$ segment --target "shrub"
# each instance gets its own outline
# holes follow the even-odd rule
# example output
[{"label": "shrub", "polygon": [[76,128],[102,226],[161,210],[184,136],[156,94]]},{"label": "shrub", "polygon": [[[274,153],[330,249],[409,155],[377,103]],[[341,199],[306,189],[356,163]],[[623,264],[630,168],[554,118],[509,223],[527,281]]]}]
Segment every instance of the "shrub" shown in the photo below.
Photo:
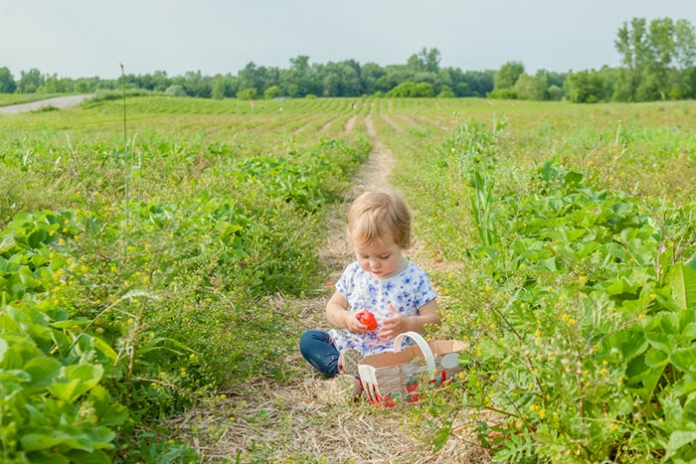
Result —
[{"label": "shrub", "polygon": [[425,82],[418,83],[410,82],[403,82],[386,93],[386,98],[430,98],[434,96],[434,90],[432,84]]},{"label": "shrub", "polygon": [[[86,100],[81,104],[84,106],[88,106],[93,103],[104,101],[116,100],[123,99],[124,94],[122,90],[98,90],[92,98]],[[137,97],[152,96],[154,93],[150,91],[142,89],[126,89],[125,94],[127,98]]]},{"label": "shrub", "polygon": [[187,96],[186,92],[183,86],[178,84],[175,84],[168,87],[165,92],[165,95],[175,97],[183,97]]},{"label": "shrub", "polygon": [[257,89],[255,88],[247,88],[240,91],[238,91],[236,95],[239,100],[249,100],[256,99],[257,97]]},{"label": "shrub", "polygon": [[516,91],[511,88],[504,88],[500,89],[494,90],[486,94],[486,98],[495,99],[499,99],[514,100],[518,99],[518,95]]},{"label": "shrub", "polygon": [[438,93],[437,98],[456,98],[456,94],[454,92],[449,86],[443,85],[441,90],[439,94]]},{"label": "shrub", "polygon": [[264,97],[267,99],[273,99],[278,97],[281,96],[282,92],[279,86],[275,85],[266,89],[264,93]]}]

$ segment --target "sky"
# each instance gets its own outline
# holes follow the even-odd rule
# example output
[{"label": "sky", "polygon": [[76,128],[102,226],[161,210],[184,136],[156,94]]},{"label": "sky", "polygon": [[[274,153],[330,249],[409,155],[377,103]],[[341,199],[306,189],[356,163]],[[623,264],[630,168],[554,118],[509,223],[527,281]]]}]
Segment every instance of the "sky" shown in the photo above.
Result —
[{"label": "sky", "polygon": [[290,59],[305,54],[313,64],[354,59],[361,64],[372,62],[382,65],[405,64],[410,56],[424,48],[437,48],[441,54],[440,66],[470,71],[497,69],[507,61],[520,61],[530,75],[541,69],[559,72],[587,70],[620,65],[620,58],[613,45],[619,28],[635,17],[685,19],[696,26],[696,0],[340,0],[0,0],[0,67],[8,67],[17,80],[22,72],[36,67],[44,74],[75,78],[96,76],[107,79],[120,76],[122,63],[127,74],[143,74],[164,71],[171,77],[199,70],[203,75],[236,74],[252,60],[257,66],[290,67]]}]

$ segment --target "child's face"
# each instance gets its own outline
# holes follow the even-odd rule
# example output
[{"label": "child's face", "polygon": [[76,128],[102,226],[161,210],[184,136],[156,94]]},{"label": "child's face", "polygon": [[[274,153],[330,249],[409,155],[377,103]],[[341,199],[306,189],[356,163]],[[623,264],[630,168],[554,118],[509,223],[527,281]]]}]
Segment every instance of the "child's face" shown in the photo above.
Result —
[{"label": "child's face", "polygon": [[403,270],[402,253],[402,248],[394,242],[390,235],[383,239],[379,239],[373,242],[361,245],[354,245],[356,256],[358,263],[362,269],[370,273],[373,277],[381,279],[395,275]]}]

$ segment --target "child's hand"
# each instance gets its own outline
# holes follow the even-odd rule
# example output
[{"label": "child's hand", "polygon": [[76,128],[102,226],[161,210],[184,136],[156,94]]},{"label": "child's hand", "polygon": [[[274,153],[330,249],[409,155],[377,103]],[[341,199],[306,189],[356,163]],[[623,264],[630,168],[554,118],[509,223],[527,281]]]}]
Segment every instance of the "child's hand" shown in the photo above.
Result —
[{"label": "child's hand", "polygon": [[388,341],[393,339],[401,333],[408,331],[407,322],[407,317],[395,311],[391,304],[388,308],[391,313],[392,317],[383,321],[377,337],[382,341]]},{"label": "child's hand", "polygon": [[371,332],[371,331],[366,325],[362,324],[356,316],[357,313],[353,311],[348,311],[344,323],[345,326],[350,332],[359,334]]}]

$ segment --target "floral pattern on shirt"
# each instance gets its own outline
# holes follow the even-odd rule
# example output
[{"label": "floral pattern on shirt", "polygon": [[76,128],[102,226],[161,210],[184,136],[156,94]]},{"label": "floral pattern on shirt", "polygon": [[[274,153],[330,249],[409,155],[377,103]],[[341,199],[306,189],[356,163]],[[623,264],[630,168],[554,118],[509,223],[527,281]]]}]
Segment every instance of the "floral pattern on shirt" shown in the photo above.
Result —
[{"label": "floral pattern on shirt", "polygon": [[426,273],[414,263],[409,261],[407,267],[399,274],[383,279],[377,279],[368,272],[360,268],[359,264],[355,262],[348,266],[339,280],[336,284],[336,289],[349,303],[349,311],[356,313],[364,308],[373,313],[379,325],[377,329],[365,334],[357,334],[344,330],[332,329],[329,333],[333,343],[340,352],[350,347],[361,351],[363,356],[394,350],[393,340],[381,341],[376,337],[383,321],[392,317],[388,308],[391,304],[395,311],[408,317],[419,315],[418,309],[430,301],[438,297]]}]

